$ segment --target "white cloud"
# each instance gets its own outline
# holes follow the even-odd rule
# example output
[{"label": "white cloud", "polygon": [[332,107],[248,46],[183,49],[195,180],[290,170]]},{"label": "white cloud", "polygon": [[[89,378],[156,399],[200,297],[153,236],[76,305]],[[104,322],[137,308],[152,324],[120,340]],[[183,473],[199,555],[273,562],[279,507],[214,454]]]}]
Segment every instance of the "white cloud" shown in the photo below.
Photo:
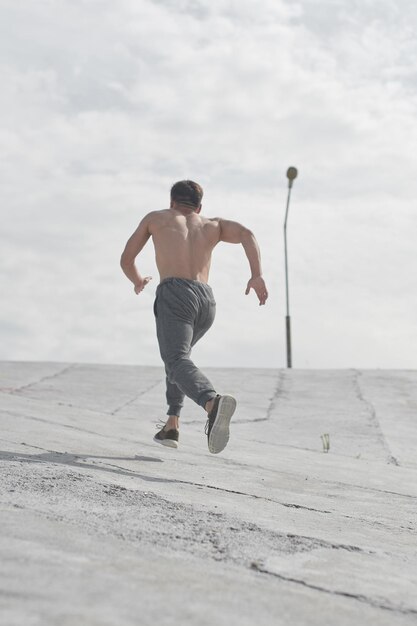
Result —
[{"label": "white cloud", "polygon": [[379,1],[233,1],[62,1],[47,0],[35,3],[2,2],[1,102],[2,290],[7,296],[0,315],[1,358],[12,358],[159,363],[151,307],[157,277],[151,248],[145,250],[138,263],[155,277],[149,292],[136,299],[119,271],[118,258],[126,240],[145,212],[167,206],[169,188],[175,180],[190,176],[205,186],[204,210],[247,223],[259,237],[271,293],[269,306],[261,309],[242,293],[248,276],[243,252],[235,247],[217,249],[211,279],[219,302],[217,324],[197,352],[203,363],[217,365],[217,345],[230,346],[221,357],[224,365],[281,366],[285,364],[282,224],[286,197],[285,168],[296,164],[300,173],[294,187],[289,224],[290,288],[294,333],[294,365],[301,367],[416,367],[410,347],[417,330],[413,312],[417,300],[411,277],[416,274],[415,237],[416,156],[415,3]]}]

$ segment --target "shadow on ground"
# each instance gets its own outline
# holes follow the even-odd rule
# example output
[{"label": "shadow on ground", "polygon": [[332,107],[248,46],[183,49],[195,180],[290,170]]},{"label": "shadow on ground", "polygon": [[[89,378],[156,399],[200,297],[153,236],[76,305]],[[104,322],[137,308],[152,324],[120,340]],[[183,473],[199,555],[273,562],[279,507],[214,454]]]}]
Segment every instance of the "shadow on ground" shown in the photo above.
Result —
[{"label": "shadow on ground", "polygon": [[[138,477],[146,481],[155,482],[177,482],[171,480],[148,476],[143,475],[135,471],[120,467],[116,465],[112,465],[111,461],[136,461],[155,463],[163,463],[163,460],[157,457],[135,455],[135,456],[118,457],[108,456],[81,455],[51,451],[40,454],[31,454],[16,452],[0,451],[0,462],[15,462],[55,464],[59,464],[71,467],[96,470],[124,476],[131,476]],[[93,459],[102,460],[111,462],[104,465],[85,462]]]}]

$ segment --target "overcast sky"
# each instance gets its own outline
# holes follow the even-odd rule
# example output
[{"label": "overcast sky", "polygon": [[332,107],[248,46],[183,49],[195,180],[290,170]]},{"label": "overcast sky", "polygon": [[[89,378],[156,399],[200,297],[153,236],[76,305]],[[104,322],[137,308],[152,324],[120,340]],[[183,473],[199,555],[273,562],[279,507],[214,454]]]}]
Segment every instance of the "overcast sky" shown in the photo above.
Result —
[{"label": "overcast sky", "polygon": [[137,261],[141,273],[154,275],[152,283],[139,297],[121,272],[118,259],[127,239],[146,212],[169,207],[169,189],[176,180],[192,178],[204,186],[203,213],[241,221],[255,232],[262,251],[264,274],[271,295],[266,307],[258,307],[255,295],[243,295],[250,272],[241,247],[223,244],[215,249],[211,278],[218,305],[216,324],[195,351],[195,360],[201,365],[285,367],[285,289],[283,227],[287,189],[286,169],[292,164],[300,170],[292,192],[288,229],[290,293],[294,368],[417,368],[417,255],[416,251],[417,145],[417,2],[409,0],[0,0],[1,93],[0,104],[1,266],[0,359],[122,363],[160,365],[151,306],[158,281],[151,241]]}]

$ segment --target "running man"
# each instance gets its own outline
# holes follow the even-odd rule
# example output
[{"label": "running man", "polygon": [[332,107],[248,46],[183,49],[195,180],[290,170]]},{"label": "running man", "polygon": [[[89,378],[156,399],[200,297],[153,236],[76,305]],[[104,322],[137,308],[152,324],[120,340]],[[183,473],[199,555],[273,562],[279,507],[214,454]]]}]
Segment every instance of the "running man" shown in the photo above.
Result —
[{"label": "running man", "polygon": [[206,431],[209,451],[214,454],[221,452],[226,446],[229,438],[229,424],[236,407],[236,400],[232,396],[218,394],[209,380],[196,366],[190,358],[192,348],[210,328],[214,320],[216,305],[211,288],[208,283],[212,252],[218,242],[223,242],[242,245],[248,260],[252,276],[246,285],[246,296],[252,288],[258,297],[260,305],[264,305],[268,297],[267,289],[262,275],[259,246],[252,232],[239,223],[219,218],[207,218],[201,215],[203,191],[201,186],[191,180],[184,180],[172,185],[170,209],[149,212],[143,219],[128,241],[121,257],[121,267],[134,286],[135,293],[140,294],[152,278],[141,275],[135,265],[135,259],[152,236],[160,279],[156,292],[154,310],[160,354],[165,365],[166,377],[167,420],[163,428],[155,435],[154,440],[162,445],[177,448],[179,436],[179,419],[185,396],[189,397],[207,412]]}]

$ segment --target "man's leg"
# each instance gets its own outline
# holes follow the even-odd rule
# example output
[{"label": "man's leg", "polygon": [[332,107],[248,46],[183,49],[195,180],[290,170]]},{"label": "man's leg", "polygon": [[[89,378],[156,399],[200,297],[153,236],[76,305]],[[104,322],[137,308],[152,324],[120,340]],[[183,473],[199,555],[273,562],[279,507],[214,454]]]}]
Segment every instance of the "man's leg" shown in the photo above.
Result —
[{"label": "man's leg", "polygon": [[[179,419],[181,411],[183,407],[185,394],[181,390],[175,383],[169,381],[167,367],[166,369],[167,373],[166,382],[166,396],[168,407],[167,413],[168,417],[164,427],[165,432],[172,429],[179,430]],[[191,349],[208,330],[212,324],[214,317],[214,312],[213,307],[209,307],[209,310],[202,317],[201,314],[193,325],[193,330],[190,347],[186,341],[184,353],[190,354]],[[204,408],[208,413],[213,405],[215,396],[213,396],[205,404]]]},{"label": "man's leg", "polygon": [[173,448],[178,448],[179,430],[179,415],[185,394],[203,407],[216,395],[209,380],[203,375],[189,358],[193,333],[191,324],[185,323],[181,320],[174,320],[170,314],[167,321],[159,308],[157,320],[157,332],[161,355],[164,362],[167,374],[167,385],[168,419],[164,426],[154,437],[154,441]]},{"label": "man's leg", "polygon": [[157,333],[161,356],[165,364],[169,383],[177,386],[179,390],[205,409],[208,414],[207,431],[209,451],[217,453],[224,449],[229,438],[229,423],[235,409],[236,401],[232,396],[219,396],[208,379],[195,365],[190,358],[191,348],[207,331],[212,325],[215,314],[215,302],[209,286],[199,285],[197,294],[195,283],[188,290],[183,286],[187,281],[180,279],[173,279],[160,285],[164,289],[157,293],[157,305],[154,309],[157,323]]},{"label": "man's leg", "polygon": [[[185,395],[176,384],[170,382],[167,374],[166,379],[166,398],[168,406],[168,412],[167,410],[168,419],[164,429],[168,430],[170,428],[178,428],[178,424],[181,411],[184,405],[184,401]],[[192,347],[198,342],[207,331],[212,324],[212,320],[210,323],[202,327],[195,323],[191,344],[190,353]],[[215,395],[206,403],[204,407],[208,413],[213,406]]]},{"label": "man's leg", "polygon": [[170,382],[167,375],[166,380],[166,397],[168,408],[167,415],[176,415],[179,417],[184,404],[184,393],[180,390],[176,384]]},{"label": "man's leg", "polygon": [[169,382],[168,377],[166,377],[166,398],[168,406],[168,412],[167,410],[168,419],[164,427],[166,431],[173,429],[178,430],[179,428],[179,419],[181,411],[183,407],[184,401],[184,395],[178,387],[174,384]]},{"label": "man's leg", "polygon": [[[189,281],[174,278],[163,282],[158,288],[154,310],[156,318],[157,334],[161,356],[164,362],[169,382],[177,387],[185,395],[204,408],[207,402],[216,396],[213,386],[206,376],[197,368],[190,358],[191,349],[197,327],[201,329],[204,325],[206,331],[210,327],[214,319],[215,311],[215,303],[213,297],[211,303],[207,302],[208,306],[202,307],[201,297],[195,286],[195,281]],[[202,315],[202,308],[206,309]]]},{"label": "man's leg", "polygon": [[193,326],[189,323],[175,319],[171,316],[166,317],[161,313],[157,320],[157,331],[160,350],[167,372],[168,382],[175,386],[185,395],[204,408],[207,402],[217,395],[211,382],[196,366],[190,358],[193,335]]}]

